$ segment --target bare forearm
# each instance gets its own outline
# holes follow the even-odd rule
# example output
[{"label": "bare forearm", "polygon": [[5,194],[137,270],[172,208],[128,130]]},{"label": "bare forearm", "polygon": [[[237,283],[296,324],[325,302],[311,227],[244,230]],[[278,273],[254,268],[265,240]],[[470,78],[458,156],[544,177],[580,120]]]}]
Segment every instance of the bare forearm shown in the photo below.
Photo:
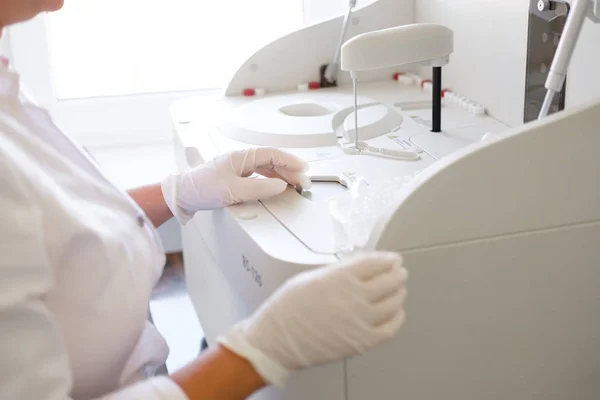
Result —
[{"label": "bare forearm", "polygon": [[172,213],[165,202],[160,184],[153,184],[129,190],[128,193],[132,198],[142,209],[151,221],[155,227],[158,227],[173,217]]},{"label": "bare forearm", "polygon": [[224,347],[218,345],[203,353],[196,361],[171,375],[171,379],[182,388],[190,400],[243,400],[266,385],[248,361],[236,355]]}]

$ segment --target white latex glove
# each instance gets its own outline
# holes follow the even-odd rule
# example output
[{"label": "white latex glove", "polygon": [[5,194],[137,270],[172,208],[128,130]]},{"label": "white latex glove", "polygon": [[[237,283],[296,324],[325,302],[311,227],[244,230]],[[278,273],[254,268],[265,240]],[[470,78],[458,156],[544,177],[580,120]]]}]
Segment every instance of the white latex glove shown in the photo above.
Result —
[{"label": "white latex glove", "polygon": [[403,305],[406,295],[405,284],[408,272],[403,268],[400,255],[393,253],[373,253],[354,257],[334,265],[296,275],[275,292],[255,313],[252,317],[236,325],[225,335],[218,338],[218,342],[250,362],[266,382],[282,387],[291,371],[323,364],[362,353],[377,345],[390,339],[395,335],[405,319]]},{"label": "white latex glove", "polygon": [[[308,164],[294,155],[282,151],[275,148],[263,147],[232,152],[217,157],[201,166],[179,174],[171,175],[161,183],[164,198],[169,208],[182,224],[187,223],[193,216],[196,211],[220,208],[247,201],[265,199],[283,192],[289,184],[306,188],[310,188],[310,181],[304,173],[308,168]],[[255,173],[267,178],[249,177]]]}]

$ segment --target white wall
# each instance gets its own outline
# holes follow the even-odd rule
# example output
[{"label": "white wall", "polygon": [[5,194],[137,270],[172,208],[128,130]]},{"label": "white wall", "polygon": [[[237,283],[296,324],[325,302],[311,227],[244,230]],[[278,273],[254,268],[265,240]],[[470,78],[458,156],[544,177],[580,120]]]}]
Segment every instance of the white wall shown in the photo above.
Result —
[{"label": "white wall", "polygon": [[334,17],[342,14],[347,9],[348,1],[346,0],[304,0],[304,21],[306,24],[310,24]]},{"label": "white wall", "polygon": [[[455,90],[485,105],[492,116],[512,126],[521,125],[523,118],[529,0],[417,0],[416,18],[417,22],[431,22],[444,24],[455,31],[455,53],[452,55],[450,65],[444,68],[444,86]],[[569,71],[567,89],[567,108],[595,99],[600,99],[600,80],[596,78],[600,69],[600,26],[587,21]]]},{"label": "white wall", "polygon": [[[304,0],[304,22],[307,24],[323,21],[346,13],[348,8],[349,0]],[[376,1],[377,0],[357,0],[356,7],[361,7],[367,5]]]},{"label": "white wall", "polygon": [[[263,88],[270,92],[289,90],[295,90],[299,83],[319,80],[319,66],[330,62],[339,40],[343,18],[340,12],[336,17],[291,33],[272,42],[255,53],[240,65],[226,90],[226,95],[237,95],[246,87]],[[366,32],[414,22],[414,0],[366,0],[358,4],[345,37],[348,38]],[[360,79],[369,80],[389,79],[395,69],[378,69],[364,74]],[[343,72],[338,75],[338,84],[347,85],[351,84],[350,73]],[[406,66],[403,70],[415,70]],[[275,63],[274,55],[278,55]]]},{"label": "white wall", "polygon": [[451,1],[441,0],[418,0],[416,15],[417,22],[433,22],[443,24],[454,30],[455,50],[448,66],[444,68],[443,85],[456,91],[485,105],[492,116],[510,125],[519,125],[523,119],[524,90],[526,65],[527,31],[529,3],[524,0],[455,0]]},{"label": "white wall", "polygon": [[566,101],[569,108],[584,103],[600,98],[600,24],[595,24],[588,20],[584,26],[579,42],[572,60],[568,76]]}]

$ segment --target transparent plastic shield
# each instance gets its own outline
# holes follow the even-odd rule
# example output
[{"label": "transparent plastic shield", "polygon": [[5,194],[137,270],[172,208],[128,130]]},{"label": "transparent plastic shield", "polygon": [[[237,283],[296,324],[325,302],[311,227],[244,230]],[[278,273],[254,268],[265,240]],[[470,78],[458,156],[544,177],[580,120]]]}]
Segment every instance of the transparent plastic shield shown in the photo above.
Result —
[{"label": "transparent plastic shield", "polygon": [[390,180],[377,185],[370,184],[360,177],[354,180],[349,186],[349,190],[342,194],[331,198],[328,203],[330,215],[333,222],[336,247],[339,253],[351,253],[361,250],[367,242],[378,219],[389,204],[394,202],[400,194],[401,190],[415,179],[419,172]]}]

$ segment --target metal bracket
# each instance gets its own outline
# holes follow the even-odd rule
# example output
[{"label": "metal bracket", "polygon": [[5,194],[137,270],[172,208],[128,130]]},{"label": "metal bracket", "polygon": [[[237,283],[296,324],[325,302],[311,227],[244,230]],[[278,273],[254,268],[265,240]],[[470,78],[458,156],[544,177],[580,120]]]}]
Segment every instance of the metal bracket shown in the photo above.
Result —
[{"label": "metal bracket", "polygon": [[323,175],[313,175],[315,176],[310,176],[309,179],[313,182],[324,182],[337,183],[347,188],[348,188],[349,184],[348,180],[341,176],[335,175],[331,175],[327,176]]},{"label": "metal bracket", "polygon": [[596,23],[600,23],[600,0],[592,0],[592,4],[589,18]]},{"label": "metal bracket", "polygon": [[[356,174],[352,173],[343,173],[340,175],[309,175],[308,177],[311,182],[330,183],[337,183],[349,190],[351,184],[356,180]],[[301,194],[304,190],[304,189],[296,185],[295,190]]]},{"label": "metal bracket", "polygon": [[[600,0],[589,0],[590,2],[590,8],[588,12],[588,18],[594,22],[595,23],[600,23]],[[554,2],[558,2],[570,4],[568,5],[571,6],[574,0],[551,0]]]},{"label": "metal bracket", "polygon": [[[531,0],[528,28],[527,58],[525,75],[526,79],[525,86],[524,122],[529,122],[538,118],[546,92],[544,85],[557,50],[558,44],[566,22],[566,12],[569,6],[564,1],[562,5],[557,2],[544,2],[540,8],[540,0]],[[564,109],[566,97],[566,82],[562,90],[555,98],[550,111],[554,113]]]}]

